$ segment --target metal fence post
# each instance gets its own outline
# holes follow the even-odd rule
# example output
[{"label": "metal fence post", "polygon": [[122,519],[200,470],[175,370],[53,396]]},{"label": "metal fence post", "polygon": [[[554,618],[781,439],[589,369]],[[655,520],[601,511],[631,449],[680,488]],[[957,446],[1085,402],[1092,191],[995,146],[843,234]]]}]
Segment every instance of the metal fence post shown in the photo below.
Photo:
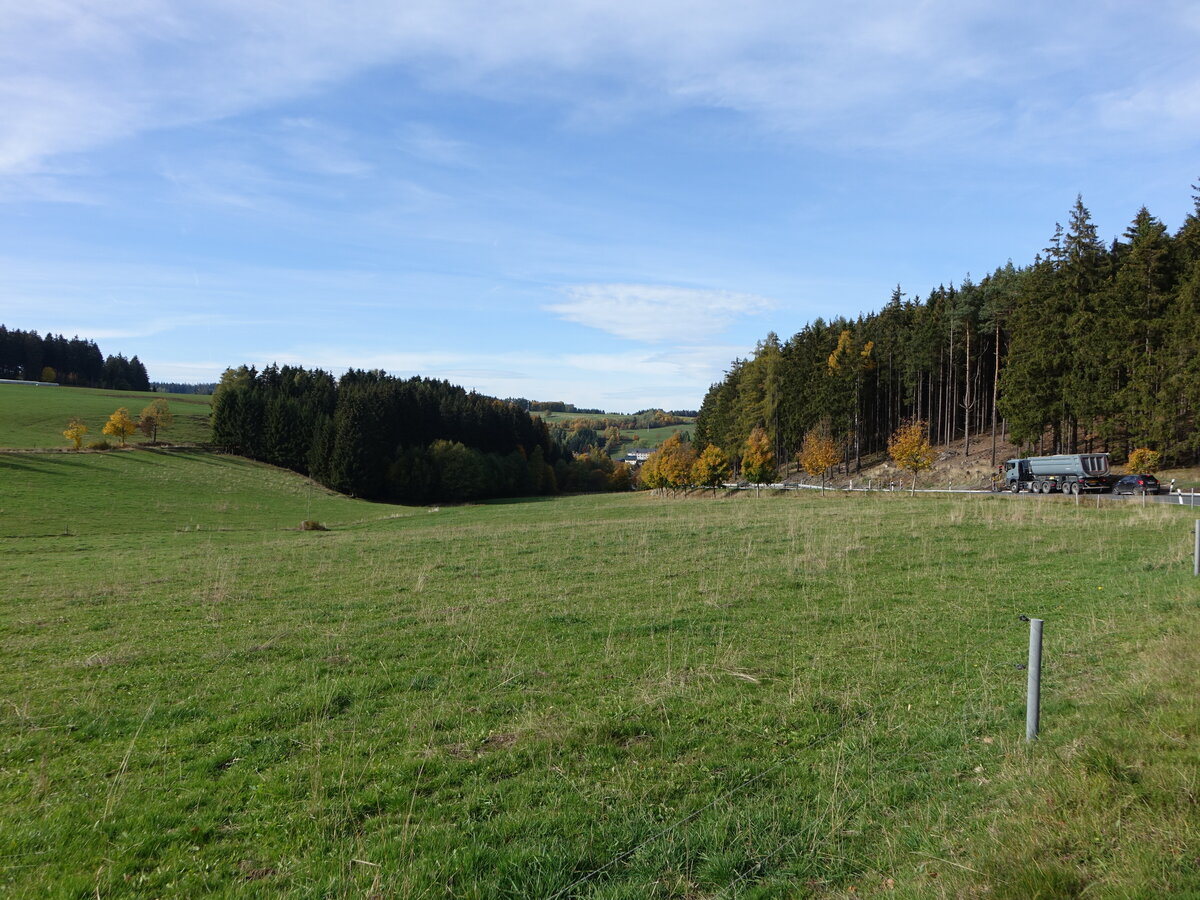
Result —
[{"label": "metal fence post", "polygon": [[1194,539],[1195,543],[1194,556],[1194,576],[1200,576],[1200,520],[1196,520],[1195,525],[1195,535]]},{"label": "metal fence post", "polygon": [[1032,742],[1038,738],[1040,724],[1040,698],[1041,662],[1043,620],[1031,617],[1027,676],[1026,742]]}]

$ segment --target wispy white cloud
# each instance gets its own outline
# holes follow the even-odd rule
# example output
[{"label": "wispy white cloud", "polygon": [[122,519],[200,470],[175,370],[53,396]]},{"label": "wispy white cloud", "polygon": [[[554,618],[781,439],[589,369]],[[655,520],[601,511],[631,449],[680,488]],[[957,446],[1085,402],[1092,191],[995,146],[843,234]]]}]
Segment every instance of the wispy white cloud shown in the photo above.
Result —
[{"label": "wispy white cloud", "polygon": [[1096,98],[1096,106],[1099,120],[1112,130],[1136,133],[1152,128],[1161,134],[1173,134],[1177,136],[1194,136],[1200,117],[1200,78],[1193,77],[1182,82],[1175,82],[1165,85],[1139,85],[1126,90],[1109,92]]},{"label": "wispy white cloud", "polygon": [[185,198],[202,204],[249,210],[274,209],[278,207],[281,182],[275,174],[253,163],[238,159],[209,158],[201,162],[184,165],[166,162],[159,165],[159,175]]},{"label": "wispy white cloud", "polygon": [[771,299],[751,294],[719,290],[706,290],[656,285],[622,284],[584,284],[565,289],[568,298],[565,302],[550,304],[545,309],[567,320],[629,339],[649,343],[686,344],[706,340],[722,332],[737,319],[766,312],[777,306]]},{"label": "wispy white cloud", "polygon": [[[1126,49],[1154,40],[1157,82],[1172,74],[1186,83],[1197,26],[1195,11],[1178,2],[1135,7],[1067,2],[1024,15],[981,1],[934,0],[902,6],[877,0],[847,5],[757,0],[732,5],[718,0],[672,0],[636,5],[585,0],[514,0],[510,3],[362,0],[349,5],[299,0],[284,8],[272,0],[222,0],[189,6],[166,0],[60,0],[31,4],[5,2],[0,54],[0,174],[43,173],[54,157],[88,150],[142,132],[228,117],[295,97],[384,66],[402,66],[429,90],[470,91],[510,100],[543,97],[558,102],[567,116],[580,109],[602,110],[610,118],[673,106],[732,110],[805,140],[884,143],[892,135],[906,144],[918,137],[907,125],[910,114],[935,110],[968,128],[963,140],[985,133],[1001,138],[1006,94],[1037,91],[1045,100],[1047,122],[1086,96],[1105,97],[1126,83],[1131,104],[1140,96],[1142,74]],[[325,144],[297,146],[295,151],[315,165],[352,175],[364,162]],[[418,128],[406,138],[415,151],[451,161],[462,149]],[[1072,59],[1085,56],[1108,63],[1110,83],[1085,85],[1071,79]],[[1165,101],[1176,129],[1188,125],[1190,93]],[[1122,129],[1122,117],[1114,114],[1107,121]]]},{"label": "wispy white cloud", "polygon": [[476,164],[475,154],[472,148],[464,142],[449,136],[430,124],[421,122],[407,124],[399,136],[398,141],[402,149],[417,158],[443,166],[455,167],[472,166]]},{"label": "wispy white cloud", "polygon": [[[126,321],[124,327],[106,327],[102,326],[85,328],[87,338],[99,341],[111,339],[150,338],[173,332],[183,332],[200,328],[214,328],[241,324],[240,320],[228,315],[205,313],[153,317],[144,319],[132,317]],[[96,317],[102,321],[103,317]]]},{"label": "wispy white cloud", "polygon": [[279,144],[295,167],[312,174],[334,176],[364,176],[372,172],[372,166],[351,148],[352,138],[340,129],[331,127],[328,123],[310,118],[290,118],[281,122]]},{"label": "wispy white cloud", "polygon": [[138,356],[146,367],[151,381],[190,384],[212,383],[219,381],[221,373],[232,366],[226,361],[208,360],[194,360],[182,362],[174,358],[158,356],[151,347],[150,354]]}]

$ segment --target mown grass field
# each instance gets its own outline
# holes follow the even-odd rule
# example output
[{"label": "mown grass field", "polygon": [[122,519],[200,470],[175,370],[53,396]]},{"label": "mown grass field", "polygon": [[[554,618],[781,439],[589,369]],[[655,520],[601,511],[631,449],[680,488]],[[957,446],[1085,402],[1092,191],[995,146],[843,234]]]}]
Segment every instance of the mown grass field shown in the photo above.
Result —
[{"label": "mown grass field", "polygon": [[[66,387],[48,387],[0,384],[0,448],[69,448],[73,444],[61,434],[73,417],[79,417],[88,428],[84,444],[107,439],[101,430],[111,414],[123,405],[135,421],[143,409],[155,398],[168,399],[174,419],[172,427],[159,433],[159,441],[173,443],[205,442],[209,439],[210,396],[201,395],[163,394]],[[140,431],[128,440],[133,443],[145,440]]]},{"label": "mown grass field", "polygon": [[[1099,509],[1053,498],[806,495],[690,499],[610,495],[429,510],[368,504],[332,495],[295,476],[234,458],[198,453],[132,451],[109,454],[0,454],[0,894],[18,897],[460,897],[464,898],[1141,897],[1200,894],[1197,788],[1199,591],[1191,573],[1191,519],[1177,508],[1106,503]],[[1042,741],[1024,745],[1024,663],[1028,636],[1021,612],[1047,620]],[[300,519],[319,519],[330,532],[298,532]]]}]

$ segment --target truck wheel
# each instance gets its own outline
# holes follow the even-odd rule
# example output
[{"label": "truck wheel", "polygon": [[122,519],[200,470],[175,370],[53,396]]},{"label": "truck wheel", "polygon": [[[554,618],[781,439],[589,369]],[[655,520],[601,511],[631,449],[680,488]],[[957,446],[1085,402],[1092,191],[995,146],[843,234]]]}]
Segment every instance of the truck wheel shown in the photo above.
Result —
[{"label": "truck wheel", "polygon": [[1015,494],[1020,492],[1020,486],[1019,482],[1015,481],[1010,486],[1011,492]]}]

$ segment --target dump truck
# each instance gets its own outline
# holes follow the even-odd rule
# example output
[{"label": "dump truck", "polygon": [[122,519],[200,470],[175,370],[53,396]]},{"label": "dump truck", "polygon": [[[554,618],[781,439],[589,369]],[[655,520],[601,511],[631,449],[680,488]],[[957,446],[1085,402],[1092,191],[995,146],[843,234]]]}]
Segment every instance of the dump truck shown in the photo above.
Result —
[{"label": "dump truck", "polygon": [[1047,494],[1052,492],[1073,493],[1110,491],[1113,483],[1108,453],[1087,454],[1067,454],[1006,460],[1005,465],[1005,480],[1007,488],[1014,493],[1025,491]]}]

